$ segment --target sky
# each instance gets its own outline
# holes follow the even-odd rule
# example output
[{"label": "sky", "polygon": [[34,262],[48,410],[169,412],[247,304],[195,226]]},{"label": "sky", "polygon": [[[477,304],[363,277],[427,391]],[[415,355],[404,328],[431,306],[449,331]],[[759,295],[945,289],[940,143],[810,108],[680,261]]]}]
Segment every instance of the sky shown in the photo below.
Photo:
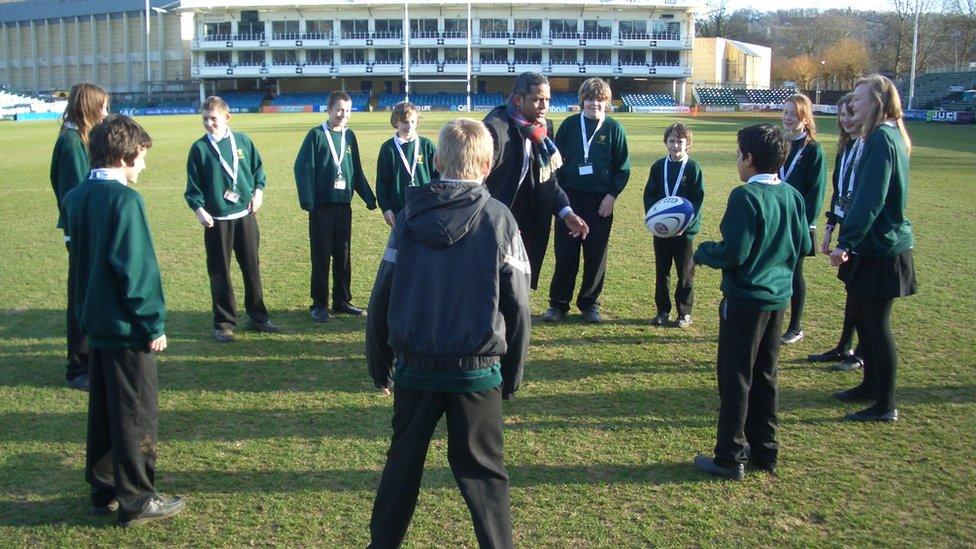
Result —
[{"label": "sky", "polygon": [[749,8],[761,11],[773,11],[781,9],[817,8],[822,10],[831,9],[842,9],[850,7],[859,10],[885,10],[890,9],[888,0],[859,0],[855,5],[849,0],[819,0],[813,1],[805,0],[728,0],[729,12],[738,9]]}]

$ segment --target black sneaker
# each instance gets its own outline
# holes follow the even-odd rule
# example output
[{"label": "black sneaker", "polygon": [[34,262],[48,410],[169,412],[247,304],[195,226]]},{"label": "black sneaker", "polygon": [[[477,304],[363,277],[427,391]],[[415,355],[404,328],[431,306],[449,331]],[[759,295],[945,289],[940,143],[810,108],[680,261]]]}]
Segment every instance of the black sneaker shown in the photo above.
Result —
[{"label": "black sneaker", "polygon": [[815,362],[830,362],[842,360],[853,355],[853,352],[849,350],[843,351],[836,347],[823,353],[808,355],[808,361]]},{"label": "black sneaker", "polygon": [[215,340],[222,343],[227,343],[235,341],[235,335],[233,331],[229,328],[215,328],[213,332],[213,336]]},{"label": "black sneaker", "polygon": [[803,339],[805,334],[802,330],[788,330],[781,338],[781,343],[785,345],[793,344],[798,342]]},{"label": "black sneaker", "polygon": [[265,333],[281,333],[281,328],[277,325],[273,324],[269,319],[263,322],[259,322],[251,320],[249,326],[252,330]]},{"label": "black sneaker", "polygon": [[593,309],[588,309],[582,312],[582,318],[585,323],[590,323],[594,324],[598,323],[602,323],[603,320],[599,312],[596,308],[591,308]]},{"label": "black sneaker", "polygon": [[653,326],[663,326],[669,322],[669,313],[659,313],[651,319],[650,324]]},{"label": "black sneaker", "polygon": [[310,312],[312,318],[314,322],[321,323],[325,323],[330,321],[330,316],[328,312],[325,308],[321,307],[313,307]]},{"label": "black sneaker", "polygon": [[839,371],[851,371],[859,369],[863,367],[863,360],[853,354],[844,357],[832,366],[832,370]]},{"label": "black sneaker", "polygon": [[120,526],[127,528],[153,521],[163,520],[175,516],[184,510],[185,506],[184,500],[178,496],[166,496],[159,494],[155,494],[146,503],[141,510],[135,513],[131,514],[120,511],[118,522]]},{"label": "black sneaker", "polygon": [[744,464],[738,463],[731,467],[725,467],[715,464],[713,457],[697,454],[694,460],[694,466],[699,470],[711,475],[735,481],[741,481],[744,476]]},{"label": "black sneaker", "polygon": [[347,314],[353,316],[365,316],[366,312],[364,309],[355,306],[350,303],[345,303],[341,304],[333,305],[332,312],[336,314]]},{"label": "black sneaker", "polygon": [[872,405],[872,407],[856,412],[850,413],[845,416],[845,419],[850,421],[865,422],[894,422],[898,420],[898,412],[896,408],[889,411],[877,411]]},{"label": "black sneaker", "polygon": [[70,388],[81,391],[87,392],[89,391],[90,381],[88,374],[81,374],[79,375],[67,380],[67,384]]},{"label": "black sneaker", "polygon": [[565,321],[567,313],[564,311],[555,307],[550,307],[542,317],[542,321],[551,323]]},{"label": "black sneaker", "polygon": [[107,516],[118,511],[119,505],[118,501],[116,499],[112,499],[110,502],[104,505],[97,505],[93,504],[91,510],[91,514],[95,516]]}]

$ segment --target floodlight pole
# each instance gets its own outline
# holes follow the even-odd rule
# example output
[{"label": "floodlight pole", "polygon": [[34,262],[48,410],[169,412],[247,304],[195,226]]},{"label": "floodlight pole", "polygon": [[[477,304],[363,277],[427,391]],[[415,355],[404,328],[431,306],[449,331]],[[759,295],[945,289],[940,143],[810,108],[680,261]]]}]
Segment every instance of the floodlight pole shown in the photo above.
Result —
[{"label": "floodlight pole", "polygon": [[404,35],[404,52],[403,56],[404,62],[404,66],[405,100],[409,102],[410,98],[410,82],[409,78],[410,60],[409,47],[410,29],[410,25],[408,7],[409,0],[404,0]]},{"label": "floodlight pole", "polygon": [[146,91],[147,104],[151,94],[151,79],[150,56],[149,50],[150,46],[150,32],[151,28],[150,17],[150,0],[145,0],[145,53]]},{"label": "floodlight pole", "polygon": [[915,85],[917,57],[918,34],[920,11],[920,0],[915,0],[915,7],[913,40],[911,66],[910,81],[908,104],[907,102],[908,109],[912,109],[914,101]]},{"label": "floodlight pole", "polygon": [[467,38],[466,43],[467,53],[466,76],[466,104],[467,112],[471,112],[472,107],[471,90],[472,68],[472,34],[472,5],[470,0],[467,1]]}]

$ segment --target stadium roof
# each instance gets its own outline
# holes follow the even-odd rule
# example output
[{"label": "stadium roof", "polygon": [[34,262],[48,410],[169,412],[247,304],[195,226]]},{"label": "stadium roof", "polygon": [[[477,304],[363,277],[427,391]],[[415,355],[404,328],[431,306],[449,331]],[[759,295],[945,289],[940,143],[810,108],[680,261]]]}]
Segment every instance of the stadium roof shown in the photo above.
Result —
[{"label": "stadium roof", "polygon": [[[0,22],[29,21],[34,20],[55,19],[63,17],[71,17],[139,11],[146,10],[146,0],[29,0],[0,3]],[[170,8],[179,3],[172,0],[148,0],[151,7]]]},{"label": "stadium roof", "polygon": [[[205,9],[276,8],[342,7],[401,6],[405,4],[404,0],[314,0],[297,2],[293,0],[181,0],[179,9]],[[659,8],[679,10],[700,9],[704,6],[703,1],[697,0],[534,0],[499,2],[491,0],[473,0],[469,3],[475,6],[516,6],[525,5],[562,7],[567,6],[590,7],[624,7]],[[409,0],[409,7],[447,6],[468,5],[466,0]]]}]

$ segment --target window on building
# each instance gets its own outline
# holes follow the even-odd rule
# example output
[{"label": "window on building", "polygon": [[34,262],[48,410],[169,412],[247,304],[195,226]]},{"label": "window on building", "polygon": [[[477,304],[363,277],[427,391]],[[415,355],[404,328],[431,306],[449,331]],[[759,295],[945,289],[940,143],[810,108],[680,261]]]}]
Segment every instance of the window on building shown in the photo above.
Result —
[{"label": "window on building", "polygon": [[550,63],[552,65],[578,65],[577,56],[577,49],[552,49],[549,51]]},{"label": "window on building", "polygon": [[341,33],[341,38],[346,39],[365,39],[369,37],[368,24],[368,20],[363,19],[361,20],[343,20],[340,25]]},{"label": "window on building", "polygon": [[444,48],[444,59],[446,64],[467,64],[467,51],[463,48]]},{"label": "window on building", "polygon": [[205,52],[205,58],[204,56],[205,65],[209,67],[220,66],[231,66],[231,51],[209,51]]},{"label": "window on building", "polygon": [[296,50],[274,50],[272,54],[272,59],[273,65],[297,65],[297,54]]},{"label": "window on building", "polygon": [[311,49],[307,51],[307,63],[310,65],[321,65],[328,66],[333,64],[334,56],[333,50],[329,49]]},{"label": "window on building", "polygon": [[367,61],[366,49],[343,49],[341,52],[341,63],[344,65],[365,65]]},{"label": "window on building", "polygon": [[333,35],[333,20],[310,20],[306,22],[306,39],[331,39]]},{"label": "window on building", "polygon": [[397,39],[402,37],[403,21],[399,19],[377,19],[374,24],[375,31],[373,37],[379,39]]},{"label": "window on building", "polygon": [[507,19],[493,18],[491,19],[480,19],[480,36],[483,38],[508,38]]},{"label": "window on building", "polygon": [[426,64],[430,65],[438,63],[438,53],[436,48],[411,48],[410,52],[411,60],[411,65]]},{"label": "window on building", "polygon": [[673,50],[652,50],[652,64],[659,66],[680,66],[680,52]]},{"label": "window on building", "polygon": [[238,52],[238,66],[261,66],[265,64],[265,52],[262,50],[247,50]]},{"label": "window on building", "polygon": [[681,26],[680,22],[659,20],[652,23],[652,39],[659,40],[680,40],[681,36]]},{"label": "window on building", "polygon": [[243,10],[238,25],[238,40],[261,40],[265,38],[265,23],[259,19],[258,11],[254,10]]},{"label": "window on building", "polygon": [[515,49],[514,54],[515,64],[531,64],[536,65],[541,64],[542,58],[542,53],[540,49]]},{"label": "window on building", "polygon": [[272,21],[272,39],[279,40],[294,40],[300,38],[299,33],[299,22],[297,21]]},{"label": "window on building", "polygon": [[402,63],[403,53],[403,49],[376,49],[374,55],[375,63],[383,65],[398,65]]},{"label": "window on building", "polygon": [[612,23],[610,20],[604,20],[584,20],[583,25],[583,38],[588,39],[610,39],[611,35]]},{"label": "window on building", "polygon": [[644,65],[646,64],[646,50],[618,50],[618,59],[620,64],[625,66]]},{"label": "window on building", "polygon": [[579,38],[579,34],[577,26],[577,20],[573,19],[550,19],[550,38],[555,39],[575,39]]},{"label": "window on building", "polygon": [[231,22],[220,22],[216,23],[204,23],[204,40],[219,41],[225,41],[230,39],[231,35]]},{"label": "window on building", "polygon": [[619,31],[621,39],[637,39],[644,40],[649,39],[649,35],[647,33],[647,20],[626,20],[624,21],[619,21]]},{"label": "window on building", "polygon": [[438,38],[438,26],[437,19],[429,18],[427,19],[411,19],[410,24],[411,38]]},{"label": "window on building", "polygon": [[589,65],[609,65],[611,61],[611,51],[608,49],[594,49],[588,48],[583,50],[584,54],[584,64]]},{"label": "window on building", "polygon": [[444,38],[467,38],[467,19],[458,18],[456,19],[444,19]]},{"label": "window on building", "polygon": [[508,56],[506,48],[481,48],[479,55],[479,59],[482,64],[508,64]]},{"label": "window on building", "polygon": [[538,19],[516,19],[514,22],[514,38],[541,38],[542,32],[542,20]]}]

